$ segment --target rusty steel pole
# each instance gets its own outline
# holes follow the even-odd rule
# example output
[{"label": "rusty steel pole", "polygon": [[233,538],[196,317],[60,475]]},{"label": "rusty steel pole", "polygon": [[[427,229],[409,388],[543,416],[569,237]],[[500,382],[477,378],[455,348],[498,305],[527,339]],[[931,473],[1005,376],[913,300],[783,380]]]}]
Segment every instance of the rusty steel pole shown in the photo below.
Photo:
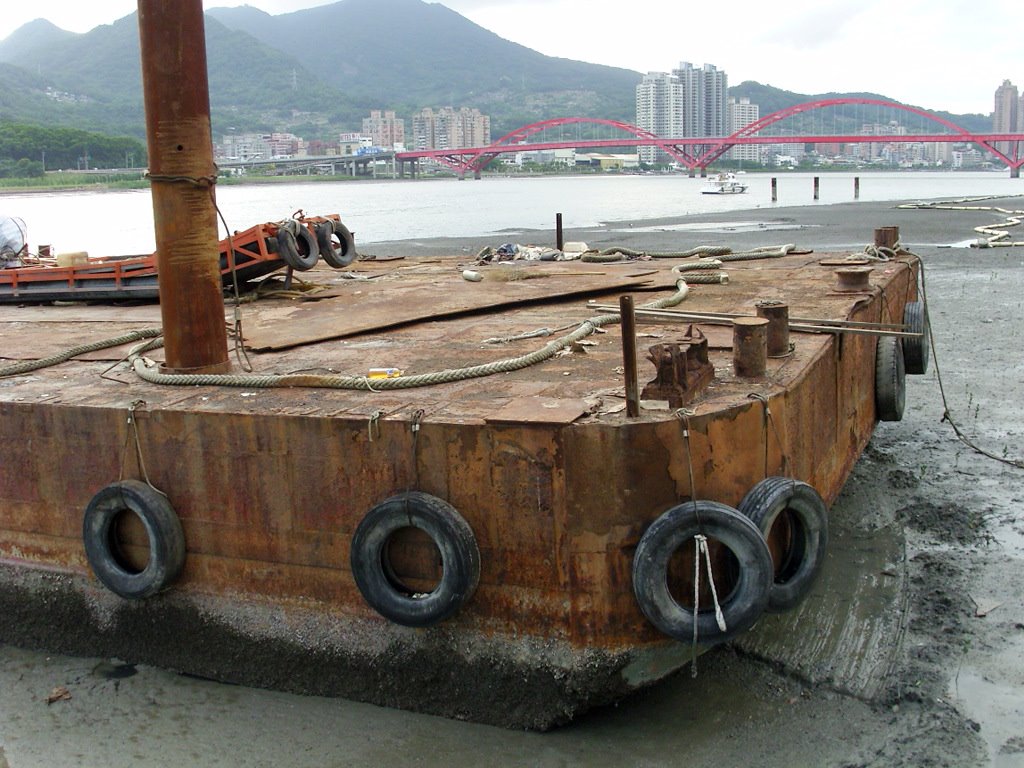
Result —
[{"label": "rusty steel pole", "polygon": [[156,239],[160,302],[167,370],[178,372],[216,373],[230,371],[219,260],[218,233],[213,191],[216,175],[213,155],[202,0],[138,0],[138,9],[149,162]]}]

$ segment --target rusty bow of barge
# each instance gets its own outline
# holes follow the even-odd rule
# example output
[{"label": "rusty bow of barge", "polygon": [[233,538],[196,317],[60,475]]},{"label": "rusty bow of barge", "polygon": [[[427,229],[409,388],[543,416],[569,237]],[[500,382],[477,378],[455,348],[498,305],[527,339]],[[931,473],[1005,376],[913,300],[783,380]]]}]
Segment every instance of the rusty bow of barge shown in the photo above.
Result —
[{"label": "rusty bow of barge", "polygon": [[[901,416],[905,367],[921,373],[927,362],[917,257],[899,252],[864,265],[785,250],[728,263],[728,280],[687,286],[694,262],[493,264],[470,270],[456,258],[406,264],[359,262],[347,281],[311,268],[307,274],[330,287],[313,301],[270,300],[250,306],[241,325],[225,317],[218,252],[201,3],[139,0],[139,12],[160,292],[160,306],[0,306],[0,339],[6,359],[35,360],[72,347],[59,364],[28,370],[6,366],[0,394],[0,641],[156,664],[212,678],[351,698],[515,727],[545,728],[662,678],[705,647],[741,636],[768,612],[800,610],[827,554],[829,506],[880,419]],[[228,326],[233,326],[257,370],[245,375],[228,359]],[[296,267],[313,267],[313,230],[289,224],[308,244]],[[128,339],[150,338],[161,325],[165,347],[127,348]],[[327,263],[342,256],[341,242],[324,242]],[[645,352],[653,364],[640,381],[633,373]]]},{"label": "rusty bow of barge", "polygon": [[[227,680],[326,694],[514,726],[545,728],[664,676],[692,657],[694,538],[706,534],[717,599],[702,565],[697,644],[702,648],[732,637],[767,611],[790,609],[814,582],[799,566],[818,567],[828,530],[823,508],[833,501],[880,418],[897,418],[902,408],[903,342],[915,340],[918,259],[908,255],[855,268],[857,285],[843,284],[831,255],[793,254],[727,264],[729,284],[694,285],[676,308],[636,314],[642,409],[633,417],[626,405],[622,325],[614,321],[538,365],[429,386],[384,389],[423,372],[471,368],[530,353],[545,345],[536,329],[578,328],[629,293],[639,306],[678,293],[677,261],[595,265],[565,262],[480,266],[481,282],[468,282],[459,259],[356,264],[357,281],[314,270],[308,274],[331,286],[318,301],[270,300],[251,305],[242,328],[260,376],[283,374],[290,386],[263,388],[258,377],[180,387],[149,383],[122,365],[128,346],[82,355],[61,365],[0,379],[0,569],[3,639],[76,653],[107,654]],[[0,336],[6,358],[26,358],[156,324],[157,306],[109,306],[0,307]],[[757,316],[759,306],[787,306],[792,322],[785,353],[763,359],[764,369],[737,373],[735,351],[743,332],[721,322]],[[762,524],[770,573],[737,508]],[[732,624],[723,632],[713,618],[716,598]],[[322,384],[340,377],[365,383],[341,390]],[[800,596],[782,594],[797,573]]]}]

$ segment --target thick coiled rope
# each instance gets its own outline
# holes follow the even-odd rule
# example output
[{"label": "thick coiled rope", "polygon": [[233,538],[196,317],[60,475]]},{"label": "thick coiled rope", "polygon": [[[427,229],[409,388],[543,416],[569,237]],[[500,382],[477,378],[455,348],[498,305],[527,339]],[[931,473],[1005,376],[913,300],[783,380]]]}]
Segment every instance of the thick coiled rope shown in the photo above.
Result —
[{"label": "thick coiled rope", "polygon": [[719,256],[730,253],[731,249],[725,246],[699,246],[681,251],[645,251],[632,249],[621,246],[615,246],[596,251],[588,251],[583,253],[580,260],[585,262],[600,263],[619,261],[623,258],[635,259],[644,258],[660,259],[677,258],[687,258],[695,256],[706,257]]},{"label": "thick coiled rope", "polygon": [[78,346],[68,349],[45,358],[11,364],[0,368],[0,377],[18,375],[65,362],[77,356],[146,339],[160,337],[163,329],[155,328],[129,332],[117,337]]},{"label": "thick coiled rope", "polygon": [[[248,375],[220,374],[163,374],[156,363],[140,356],[145,350],[153,348],[152,340],[130,351],[128,360],[136,374],[145,381],[155,384],[183,386],[228,386],[258,389],[263,388],[309,387],[318,388],[373,391],[408,389],[466,380],[519,370],[542,362],[592,334],[599,328],[620,322],[621,316],[616,313],[596,316],[586,320],[573,331],[526,355],[455,369],[447,369],[429,373],[373,380],[362,376],[304,374]],[[663,309],[678,305],[686,298],[689,290],[685,281],[680,279],[676,285],[676,291],[670,296],[642,305],[643,309]]]},{"label": "thick coiled rope", "polygon": [[979,234],[985,236],[970,246],[976,248],[1011,247],[1024,247],[1024,241],[1013,241],[1007,229],[1015,226],[1019,226],[1024,218],[1024,210],[1015,210],[992,206],[977,206],[964,204],[993,199],[1003,199],[1000,197],[986,196],[981,197],[964,198],[959,200],[928,203],[915,203],[901,204],[896,208],[905,209],[917,209],[959,211],[977,211],[1001,213],[1007,217],[1002,223],[994,225],[984,225],[972,228]]}]

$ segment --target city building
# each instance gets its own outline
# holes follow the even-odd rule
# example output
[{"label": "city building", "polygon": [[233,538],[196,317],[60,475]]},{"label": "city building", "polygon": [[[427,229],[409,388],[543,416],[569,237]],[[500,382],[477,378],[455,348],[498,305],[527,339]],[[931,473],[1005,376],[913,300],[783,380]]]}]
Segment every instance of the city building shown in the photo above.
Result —
[{"label": "city building", "polygon": [[[725,136],[729,134],[730,116],[727,98],[728,82],[727,74],[709,63],[698,69],[688,62],[681,62],[679,67],[670,73],[649,72],[636,88],[636,125],[662,138],[696,138],[708,136]],[[638,151],[640,160],[647,163],[661,163],[670,160],[667,155],[654,149],[641,147]]]},{"label": "city building", "polygon": [[[683,94],[682,85],[676,76],[667,73],[649,72],[636,88],[636,126],[660,137],[676,137],[684,135],[682,126],[683,112]],[[650,164],[664,164],[673,161],[669,155],[655,146],[638,147],[639,162]]]},{"label": "city building", "polygon": [[[1021,132],[1024,127],[1024,117],[1021,113],[1021,97],[1016,86],[1007,78],[995,92],[993,119],[993,133],[1014,133]],[[1005,153],[1012,151],[1011,143],[1007,142],[995,142],[995,148]]]},{"label": "city building", "polygon": [[428,107],[415,114],[412,119],[413,147],[418,150],[439,149],[453,149],[488,146],[491,142],[490,116],[481,114],[478,109],[463,107],[457,110],[451,107],[445,107],[435,111]]},{"label": "city building", "polygon": [[[729,120],[727,132],[730,135],[760,119],[759,105],[750,103],[750,99],[745,97],[738,99],[728,98],[729,114]],[[727,157],[732,160],[739,161],[747,161],[757,163],[761,162],[761,145],[751,144],[749,145],[738,145],[729,150]]]},{"label": "city building", "polygon": [[362,120],[362,134],[370,137],[373,146],[381,147],[391,150],[397,145],[405,145],[405,119],[397,118],[394,111],[371,110],[370,116]]}]

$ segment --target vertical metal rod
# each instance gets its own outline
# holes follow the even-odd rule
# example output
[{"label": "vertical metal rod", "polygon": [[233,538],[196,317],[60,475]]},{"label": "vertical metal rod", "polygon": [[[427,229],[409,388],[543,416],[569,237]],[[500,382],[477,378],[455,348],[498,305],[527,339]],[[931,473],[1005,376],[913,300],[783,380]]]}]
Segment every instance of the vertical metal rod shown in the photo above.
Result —
[{"label": "vertical metal rod", "polygon": [[564,246],[563,229],[562,213],[556,213],[556,248],[558,251],[562,251]]},{"label": "vertical metal rod", "polygon": [[860,195],[860,180],[859,176],[854,178],[854,200],[859,199]]},{"label": "vertical metal rod", "polygon": [[217,172],[213,157],[203,11],[201,0],[138,0],[141,58],[161,309],[167,370],[218,374],[230,370],[219,260],[218,232],[213,190]]},{"label": "vertical metal rod", "polygon": [[772,176],[771,181],[771,202],[777,202],[778,198],[777,183],[777,178]]},{"label": "vertical metal rod", "polygon": [[820,177],[816,176],[813,179],[813,200],[819,200],[820,182]]},{"label": "vertical metal rod", "polygon": [[627,417],[636,417],[640,416],[640,403],[636,354],[636,324],[633,300],[631,296],[625,295],[620,297],[621,326]]}]

